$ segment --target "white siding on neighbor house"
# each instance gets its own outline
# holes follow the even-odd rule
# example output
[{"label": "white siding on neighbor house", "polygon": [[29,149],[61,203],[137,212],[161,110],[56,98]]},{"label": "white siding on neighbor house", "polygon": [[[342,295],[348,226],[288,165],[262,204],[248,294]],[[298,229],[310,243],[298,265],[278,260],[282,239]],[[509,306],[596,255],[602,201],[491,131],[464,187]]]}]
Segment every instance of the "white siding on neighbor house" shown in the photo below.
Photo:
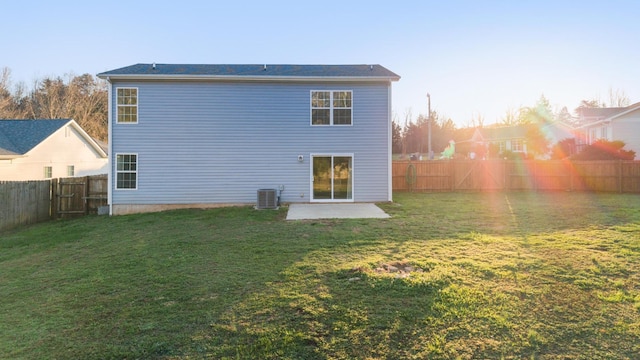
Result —
[{"label": "white siding on neighbor house", "polygon": [[611,123],[611,136],[612,140],[621,140],[625,142],[624,150],[632,150],[636,152],[636,159],[640,158],[640,110],[636,110],[613,120]]},{"label": "white siding on neighbor house", "polygon": [[[112,153],[138,153],[138,179],[137,190],[116,190],[112,180],[112,205],[134,205],[209,203],[255,203],[257,189],[284,187],[282,202],[310,202],[310,153],[354,153],[354,193],[356,202],[389,201],[389,142],[390,84],[386,82],[376,83],[313,83],[185,82],[143,81],[130,82],[114,81],[112,85],[112,115],[116,118],[114,95],[118,87],[138,87],[138,124],[118,124],[112,121]],[[310,91],[325,90],[353,90],[352,126],[310,126]],[[298,155],[303,155],[304,161],[298,161]]]},{"label": "white siding on neighbor house", "polygon": [[14,181],[33,180],[40,180],[45,179],[45,167],[51,167],[53,178],[67,177],[68,166],[74,166],[74,176],[83,176],[99,174],[106,174],[108,170],[107,159],[102,157],[73,127],[68,125],[61,128],[28,152],[25,156],[9,160],[0,160],[0,180]]}]

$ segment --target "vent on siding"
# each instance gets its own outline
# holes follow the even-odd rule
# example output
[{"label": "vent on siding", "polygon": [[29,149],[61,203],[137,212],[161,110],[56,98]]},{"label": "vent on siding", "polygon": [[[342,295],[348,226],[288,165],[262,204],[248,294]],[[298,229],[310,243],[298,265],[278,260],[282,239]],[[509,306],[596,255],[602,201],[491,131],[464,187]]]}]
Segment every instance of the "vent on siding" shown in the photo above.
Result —
[{"label": "vent on siding", "polygon": [[256,209],[277,209],[277,189],[259,189],[257,192],[257,204]]}]

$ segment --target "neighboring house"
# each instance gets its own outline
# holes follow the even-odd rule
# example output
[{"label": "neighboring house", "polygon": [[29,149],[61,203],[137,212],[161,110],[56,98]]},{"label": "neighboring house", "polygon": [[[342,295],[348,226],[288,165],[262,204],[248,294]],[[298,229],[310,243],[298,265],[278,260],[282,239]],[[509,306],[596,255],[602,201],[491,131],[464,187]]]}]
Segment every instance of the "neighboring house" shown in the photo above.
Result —
[{"label": "neighboring house", "polygon": [[258,189],[277,189],[281,202],[375,202],[392,200],[391,159],[391,83],[399,80],[399,76],[379,65],[205,65],[137,64],[97,75],[109,81],[109,125],[111,162],[109,170],[109,201],[111,214],[152,211],[184,207],[206,207],[233,204],[256,204]]},{"label": "neighboring house", "polygon": [[515,153],[527,154],[526,133],[526,128],[520,124],[515,126],[488,127],[476,128],[471,138],[470,153],[470,157],[482,159],[489,157],[489,146],[493,145],[500,154],[509,151]]},{"label": "neighboring house", "polygon": [[108,161],[106,150],[98,142],[93,139],[72,119],[56,119],[54,120],[0,120],[0,181],[42,180],[52,178],[82,176],[107,173]]},{"label": "neighboring house", "polygon": [[636,154],[640,154],[640,102],[626,107],[604,108],[581,108],[577,110],[579,116],[578,123],[576,141],[578,150],[586,145],[591,144],[600,139],[610,141],[621,140],[626,144],[624,150],[634,150]]},{"label": "neighboring house", "polygon": [[[512,126],[505,126],[476,128],[471,140],[471,150],[476,149],[493,144],[500,153],[507,151],[527,155],[529,152],[527,141],[528,125],[514,125]],[[549,142],[550,147],[562,140],[574,137],[573,128],[569,125],[561,121],[555,121],[550,123],[546,123],[540,126],[540,132],[546,137]],[[543,158],[543,155],[537,155]]]}]

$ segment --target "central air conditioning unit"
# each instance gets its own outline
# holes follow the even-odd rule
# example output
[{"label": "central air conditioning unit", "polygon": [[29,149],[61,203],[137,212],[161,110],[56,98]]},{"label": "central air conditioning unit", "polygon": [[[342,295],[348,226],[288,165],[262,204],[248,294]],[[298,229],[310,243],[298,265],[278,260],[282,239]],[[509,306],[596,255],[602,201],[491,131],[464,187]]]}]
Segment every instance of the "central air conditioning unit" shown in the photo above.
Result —
[{"label": "central air conditioning unit", "polygon": [[257,204],[256,209],[278,209],[277,189],[259,189],[257,192]]}]

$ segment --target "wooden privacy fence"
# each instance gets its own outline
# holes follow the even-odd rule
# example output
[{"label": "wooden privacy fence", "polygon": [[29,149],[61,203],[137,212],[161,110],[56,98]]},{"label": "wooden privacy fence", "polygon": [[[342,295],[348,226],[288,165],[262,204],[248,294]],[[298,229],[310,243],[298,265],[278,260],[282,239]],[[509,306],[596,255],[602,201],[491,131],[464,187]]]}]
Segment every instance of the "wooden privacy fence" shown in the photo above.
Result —
[{"label": "wooden privacy fence", "polygon": [[36,223],[50,219],[51,193],[51,183],[48,179],[41,181],[7,182],[0,182],[0,230],[8,229],[22,225]]},{"label": "wooden privacy fence", "polygon": [[625,193],[640,193],[640,161],[553,161],[539,160],[517,161],[493,160],[442,160],[438,161],[393,161],[393,191],[413,191],[422,192],[524,190],[533,191],[542,190],[616,192]]},{"label": "wooden privacy fence", "polygon": [[65,178],[36,181],[22,181],[0,182],[0,231],[23,225],[54,219],[80,216],[97,213],[99,207],[107,204],[107,175],[96,175],[92,176],[73,178]]}]

